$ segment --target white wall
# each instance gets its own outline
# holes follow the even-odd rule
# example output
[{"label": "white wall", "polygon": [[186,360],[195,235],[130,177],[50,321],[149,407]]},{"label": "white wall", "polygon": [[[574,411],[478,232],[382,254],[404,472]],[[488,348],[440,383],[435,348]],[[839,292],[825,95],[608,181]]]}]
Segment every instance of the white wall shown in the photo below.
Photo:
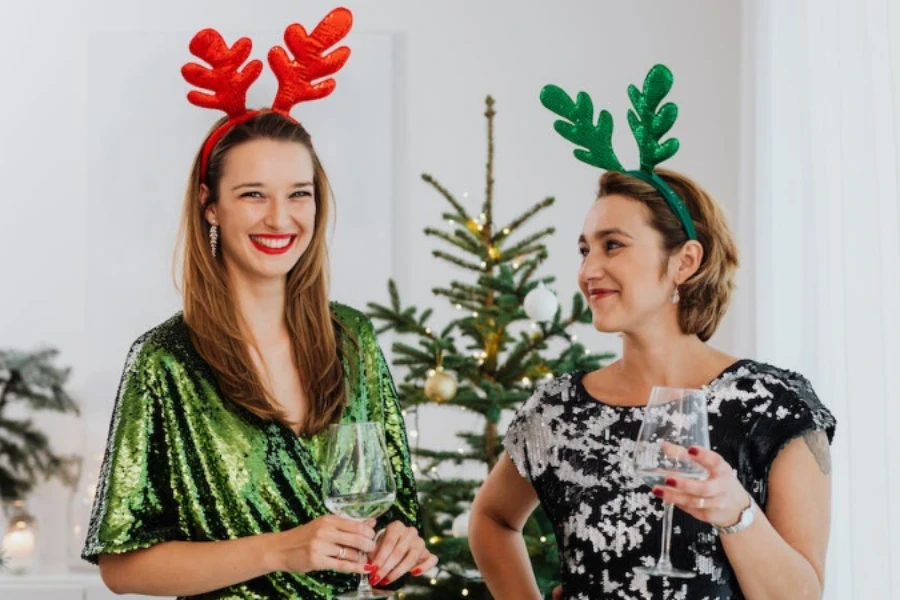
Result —
[{"label": "white wall", "polygon": [[[430,172],[456,193],[468,192],[471,209],[477,213],[484,184],[485,133],[482,101],[488,92],[496,98],[496,215],[503,222],[548,194],[559,202],[543,219],[557,228],[546,270],[559,276],[558,292],[567,304],[575,288],[575,241],[584,214],[594,194],[598,172],[572,159],[570,147],[552,132],[552,117],[537,101],[540,86],[551,81],[571,90],[584,89],[614,113],[623,162],[636,161],[637,154],[625,126],[626,84],[639,83],[652,63],[666,62],[677,76],[672,98],[682,109],[674,131],[684,148],[670,164],[702,181],[735,218],[738,188],[739,4],[712,0],[684,0],[679,3],[574,1],[387,0],[346,2],[355,14],[355,33],[393,33],[398,84],[395,94],[393,182],[396,192],[390,266],[405,300],[423,306],[433,303],[431,288],[458,275],[454,269],[436,264],[421,228],[441,225],[442,199],[419,179],[420,172]],[[184,45],[196,29],[212,26],[233,32],[279,30],[296,19],[311,24],[333,6],[330,2],[196,0],[43,2],[5,0],[0,27],[0,48],[6,59],[0,121],[0,258],[0,345],[26,347],[48,342],[63,349],[63,362],[74,367],[73,391],[97,414],[109,411],[115,388],[88,391],[87,356],[106,350],[93,347],[96,337],[86,324],[87,298],[98,293],[89,277],[87,122],[91,68],[88,57],[91,34],[125,32],[182,35]],[[430,445],[453,446],[452,432],[475,425],[472,415],[442,414],[440,428],[435,413],[423,415],[422,436]],[[716,341],[722,348],[740,353],[752,349],[733,336],[734,324],[728,321]],[[60,522],[58,503],[43,489],[39,503],[45,522]],[[585,331],[579,336],[595,349],[617,348],[616,339]],[[135,144],[141,144],[142,132],[159,126],[151,113],[133,125]],[[355,209],[358,198],[338,197],[338,223]],[[158,103],[194,111],[182,98],[156,97]],[[112,299],[129,295],[110,280],[102,291]],[[105,428],[105,414],[87,425],[92,437]],[[437,304],[434,323],[445,322],[453,310]],[[58,425],[63,444],[76,445],[75,434]],[[386,299],[386,286],[376,286],[368,292],[373,300]],[[120,223],[120,228],[140,228],[140,223]],[[335,279],[356,277],[351,273],[334,273]],[[181,170],[166,175],[183,182]],[[159,198],[160,202],[179,203],[179,198]]]}]

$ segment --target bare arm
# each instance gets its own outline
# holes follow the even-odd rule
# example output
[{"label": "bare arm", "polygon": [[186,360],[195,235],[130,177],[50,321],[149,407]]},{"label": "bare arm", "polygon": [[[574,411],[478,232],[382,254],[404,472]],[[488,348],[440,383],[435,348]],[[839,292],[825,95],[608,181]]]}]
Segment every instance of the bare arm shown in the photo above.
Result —
[{"label": "bare arm", "polygon": [[[830,526],[830,463],[827,440],[824,432],[812,431],[788,443],[773,460],[768,479],[769,495],[765,515],[759,510],[753,524],[740,532],[720,535],[720,539],[744,595],[749,600],[813,600],[822,598],[824,583],[824,566]],[[748,495],[731,468],[719,454],[707,449],[691,448],[690,453],[711,474],[707,480],[699,481],[676,477],[668,479],[665,487],[657,486],[653,491],[701,521],[720,526],[729,526],[738,521],[741,512],[747,505]]]},{"label": "bare arm", "polygon": [[220,542],[164,542],[145,549],[119,554],[100,555],[100,572],[105,585],[116,594],[139,594],[159,596],[188,596],[206,593],[240,583],[269,573],[275,570],[271,548],[272,538],[268,534]]},{"label": "bare arm", "polygon": [[766,514],[757,514],[757,522],[742,532],[720,538],[747,600],[801,600],[822,598],[824,587],[824,569],[830,529],[831,480],[829,447],[824,432],[812,431],[788,444],[774,460],[769,477],[769,496]]},{"label": "bare arm", "polygon": [[473,504],[469,530],[470,543],[475,560],[492,595],[499,600],[515,600],[540,599],[541,595],[536,582],[522,534],[522,529],[529,516],[539,504],[537,495],[530,483],[519,474],[508,455],[504,453],[481,488]]},{"label": "bare arm", "polygon": [[365,573],[365,565],[356,561],[358,555],[351,550],[341,562],[334,557],[340,554],[340,546],[370,552],[374,550],[374,530],[368,525],[332,516],[325,516],[289,531],[264,534],[217,542],[164,542],[148,548],[120,554],[105,554],[100,556],[100,572],[105,585],[116,594],[139,594],[159,596],[192,596],[228,587],[277,571],[305,572],[319,570],[334,570],[351,573]]}]

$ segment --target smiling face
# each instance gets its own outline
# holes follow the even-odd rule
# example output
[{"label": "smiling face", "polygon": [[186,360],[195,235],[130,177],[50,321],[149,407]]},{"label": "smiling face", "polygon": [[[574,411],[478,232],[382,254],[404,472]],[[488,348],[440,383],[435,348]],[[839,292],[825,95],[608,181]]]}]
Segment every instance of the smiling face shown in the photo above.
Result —
[{"label": "smiling face", "polygon": [[[230,149],[224,159],[221,177],[218,182],[217,199],[206,208],[205,215],[208,222],[219,226],[219,244],[226,270],[246,280],[284,279],[307,249],[314,235],[317,207],[314,184],[314,164],[309,150],[301,143],[260,138],[244,142]],[[205,203],[210,193],[204,189],[200,200]]]},{"label": "smiling face", "polygon": [[582,233],[579,239],[579,251],[583,258],[578,276],[579,286],[588,301],[592,311],[594,328],[603,332],[630,332],[639,330],[649,323],[656,323],[661,319],[671,319],[673,323],[677,322],[677,307],[669,301],[681,276],[681,253],[675,253],[670,257],[663,251],[661,235],[649,225],[650,212],[643,204],[624,196],[610,195],[597,199],[586,216]]}]

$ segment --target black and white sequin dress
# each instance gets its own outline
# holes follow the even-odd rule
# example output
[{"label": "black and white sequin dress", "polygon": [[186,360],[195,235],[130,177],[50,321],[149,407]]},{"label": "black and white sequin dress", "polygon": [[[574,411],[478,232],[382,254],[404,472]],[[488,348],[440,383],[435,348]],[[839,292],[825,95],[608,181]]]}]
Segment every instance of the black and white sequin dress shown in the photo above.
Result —
[{"label": "black and white sequin dress", "polygon": [[[650,494],[650,488],[635,481],[630,460],[642,417],[642,408],[611,406],[589,396],[582,384],[583,373],[567,374],[545,384],[520,408],[506,434],[505,447],[521,475],[531,482],[554,525],[562,559],[562,577],[565,600],[625,599],[630,600],[720,600],[744,598],[714,528],[675,509],[671,556],[675,567],[694,571],[699,575],[691,580],[664,579],[632,573],[632,566],[653,564],[660,550],[663,504]],[[825,431],[830,442],[836,425],[833,416],[819,401],[809,382],[799,374],[747,360],[736,362],[707,386],[711,447],[736,469],[740,480],[761,507],[766,508],[768,470],[778,452],[791,440],[811,430]]]}]

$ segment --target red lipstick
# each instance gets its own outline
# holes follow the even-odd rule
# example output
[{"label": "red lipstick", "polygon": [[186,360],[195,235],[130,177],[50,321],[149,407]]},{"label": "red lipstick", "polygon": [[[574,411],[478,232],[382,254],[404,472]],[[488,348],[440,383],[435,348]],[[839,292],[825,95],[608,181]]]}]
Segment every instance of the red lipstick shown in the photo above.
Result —
[{"label": "red lipstick", "polygon": [[286,253],[292,247],[297,235],[295,234],[252,234],[249,236],[251,242],[256,249],[268,255],[278,255]]}]

